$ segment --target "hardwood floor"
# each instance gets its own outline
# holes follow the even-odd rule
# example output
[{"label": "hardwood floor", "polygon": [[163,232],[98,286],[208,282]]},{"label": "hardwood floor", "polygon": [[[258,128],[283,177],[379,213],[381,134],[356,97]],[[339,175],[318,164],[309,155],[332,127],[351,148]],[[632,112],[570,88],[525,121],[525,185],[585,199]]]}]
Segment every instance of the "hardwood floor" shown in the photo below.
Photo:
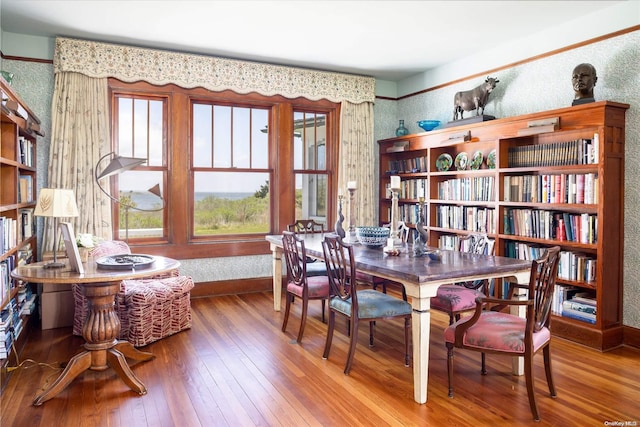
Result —
[{"label": "hardwood floor", "polygon": [[[57,396],[38,407],[32,406],[33,397],[44,384],[53,380],[61,370],[26,363],[12,374],[2,394],[0,421],[2,426],[93,426],[384,426],[408,426],[431,425],[447,426],[510,425],[569,426],[637,425],[640,421],[640,350],[626,347],[603,353],[559,339],[552,339],[553,370],[558,397],[552,400],[548,395],[541,355],[536,356],[536,391],[542,422],[533,423],[529,409],[524,378],[510,375],[510,359],[487,355],[488,376],[479,374],[479,354],[457,350],[455,361],[455,398],[447,397],[446,353],[442,333],[447,321],[446,316],[434,311],[431,342],[428,402],[420,406],[413,401],[412,370],[402,364],[402,327],[400,321],[378,321],[376,327],[376,345],[368,348],[367,326],[361,328],[353,368],[349,377],[343,374],[347,348],[346,323],[338,322],[329,360],[322,359],[326,327],[320,320],[320,302],[312,303],[302,345],[290,344],[297,332],[300,306],[294,304],[287,333],[280,332],[282,312],[273,312],[271,293],[251,294],[193,299],[193,328],[144,347],[156,355],[154,360],[133,365],[133,371],[148,388],[148,395],[137,396],[110,370],[102,372],[87,371]],[[33,332],[23,357],[59,367],[81,348],[83,339],[71,336],[70,328]]]}]

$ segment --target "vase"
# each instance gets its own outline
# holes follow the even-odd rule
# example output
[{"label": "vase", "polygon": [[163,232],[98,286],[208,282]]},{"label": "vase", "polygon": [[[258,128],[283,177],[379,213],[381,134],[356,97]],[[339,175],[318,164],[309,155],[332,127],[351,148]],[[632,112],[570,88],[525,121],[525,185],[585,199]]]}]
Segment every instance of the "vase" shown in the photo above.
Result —
[{"label": "vase", "polygon": [[79,247],[78,249],[80,257],[81,262],[86,263],[88,260],[89,252],[90,252],[89,248],[83,247]]},{"label": "vase", "polygon": [[395,130],[396,136],[404,136],[409,134],[409,130],[404,126],[404,120],[399,120],[399,127]]}]

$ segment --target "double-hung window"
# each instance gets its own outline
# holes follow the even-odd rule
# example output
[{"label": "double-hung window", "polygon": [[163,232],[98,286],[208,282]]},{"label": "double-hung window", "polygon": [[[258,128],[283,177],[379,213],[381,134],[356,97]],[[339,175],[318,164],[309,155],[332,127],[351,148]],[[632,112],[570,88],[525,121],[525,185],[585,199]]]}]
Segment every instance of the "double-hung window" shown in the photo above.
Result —
[{"label": "double-hung window", "polygon": [[266,254],[270,251],[264,235],[279,233],[298,218],[312,218],[331,225],[335,200],[330,195],[336,184],[337,144],[339,105],[325,100],[313,101],[300,98],[293,100],[278,96],[264,96],[253,93],[241,95],[230,91],[212,92],[202,88],[186,89],[174,85],[156,86],[144,82],[130,83],[109,79],[112,105],[112,134],[114,151],[123,156],[144,158],[146,162],[132,170],[111,178],[112,195],[125,203],[114,204],[114,238],[125,238],[128,230],[130,244],[137,250],[180,258],[201,258],[236,255]]}]

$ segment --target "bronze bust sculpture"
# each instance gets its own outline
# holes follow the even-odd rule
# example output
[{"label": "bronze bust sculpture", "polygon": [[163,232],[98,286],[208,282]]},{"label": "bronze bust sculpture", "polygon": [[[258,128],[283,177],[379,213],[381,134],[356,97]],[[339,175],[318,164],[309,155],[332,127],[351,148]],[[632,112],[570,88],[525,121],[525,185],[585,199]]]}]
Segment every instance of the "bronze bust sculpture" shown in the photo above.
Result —
[{"label": "bronze bust sculpture", "polygon": [[575,67],[572,74],[572,85],[575,93],[575,97],[572,106],[595,101],[593,91],[595,85],[597,81],[597,77],[595,68],[593,65],[586,63],[582,63]]}]

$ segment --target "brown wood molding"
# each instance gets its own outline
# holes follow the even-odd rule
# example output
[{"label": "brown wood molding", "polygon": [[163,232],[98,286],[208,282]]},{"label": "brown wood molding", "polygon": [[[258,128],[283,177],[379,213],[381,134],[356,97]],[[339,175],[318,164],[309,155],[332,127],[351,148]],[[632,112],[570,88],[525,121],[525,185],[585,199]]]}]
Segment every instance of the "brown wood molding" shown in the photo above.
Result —
[{"label": "brown wood molding", "polygon": [[191,291],[191,297],[194,298],[226,295],[243,294],[248,293],[270,291],[272,288],[272,281],[271,277],[265,277],[261,278],[238,279],[218,281],[202,282],[195,283],[195,287]]},{"label": "brown wood molding", "polygon": [[630,346],[631,347],[640,348],[640,329],[629,326],[623,326],[624,341],[624,345]]},{"label": "brown wood molding", "polygon": [[53,64],[53,60],[47,59],[30,58],[26,57],[16,56],[6,55],[0,51],[0,57],[3,59],[9,60],[13,60],[27,62],[46,63]]}]

